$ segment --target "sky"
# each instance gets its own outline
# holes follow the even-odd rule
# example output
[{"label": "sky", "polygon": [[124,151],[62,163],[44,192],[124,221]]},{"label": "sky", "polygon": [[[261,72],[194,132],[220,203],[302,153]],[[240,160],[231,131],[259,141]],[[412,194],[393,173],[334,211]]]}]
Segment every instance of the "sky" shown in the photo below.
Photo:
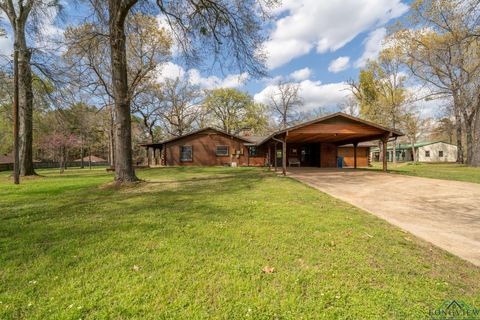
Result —
[{"label": "sky", "polygon": [[[357,78],[360,68],[364,66],[368,59],[374,59],[382,47],[382,41],[387,32],[387,27],[406,14],[410,8],[407,0],[282,0],[282,4],[273,10],[273,22],[264,28],[270,38],[263,44],[267,54],[268,77],[261,79],[254,79],[245,73],[225,74],[200,72],[200,68],[187,70],[180,65],[173,62],[167,63],[158,74],[159,80],[168,77],[182,77],[204,88],[233,87],[250,93],[257,102],[267,103],[270,95],[279,79],[289,82],[299,83],[301,96],[304,103],[302,112],[321,108],[328,111],[336,111],[348,94],[346,81]],[[56,12],[52,11],[45,19],[45,33],[47,37],[58,37],[63,30],[56,18]],[[11,52],[11,38],[0,38],[0,54],[7,54]],[[82,10],[71,7],[65,2],[69,19],[78,20],[82,15]]]},{"label": "sky", "polygon": [[282,5],[274,9],[273,14],[274,20],[268,27],[269,40],[263,44],[268,54],[267,66],[269,75],[262,79],[253,79],[246,74],[234,74],[220,75],[202,74],[196,69],[188,71],[181,67],[171,63],[164,67],[163,76],[170,77],[180,75],[203,87],[211,88],[224,86],[233,87],[249,92],[257,102],[268,103],[271,92],[275,90],[277,80],[299,83],[303,103],[302,111],[310,111],[321,108],[325,112],[338,110],[338,106],[344,102],[349,93],[347,89],[346,81],[357,78],[360,68],[364,66],[368,59],[374,59],[382,48],[383,40],[387,32],[387,27],[409,11],[408,1],[396,0],[344,0],[340,1],[322,0],[283,0]]}]

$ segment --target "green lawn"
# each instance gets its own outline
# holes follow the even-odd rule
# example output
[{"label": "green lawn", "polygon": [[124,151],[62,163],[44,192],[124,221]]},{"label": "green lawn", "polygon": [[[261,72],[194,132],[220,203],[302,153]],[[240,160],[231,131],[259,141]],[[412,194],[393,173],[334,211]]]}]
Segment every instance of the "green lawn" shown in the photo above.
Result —
[{"label": "green lawn", "polygon": [[[325,319],[426,319],[428,310],[438,306],[446,300],[459,299],[472,306],[480,307],[480,269],[408,234],[371,215],[293,180],[251,168],[167,168],[138,171],[139,176],[147,181],[139,186],[117,190],[105,185],[113,178],[103,170],[69,169],[62,175],[53,170],[39,171],[43,177],[26,181],[20,186],[13,186],[5,173],[0,173],[0,319]],[[266,266],[275,268],[273,273],[261,272]]]},{"label": "green lawn", "polygon": [[[414,164],[410,162],[406,163],[399,163],[395,164],[388,162],[388,169],[391,173],[395,173],[423,177],[441,179],[462,181],[480,183],[480,168],[469,167],[465,165],[450,163],[441,164],[439,163],[431,163],[433,164],[424,163]],[[370,170],[382,170],[382,163],[374,162]]]}]

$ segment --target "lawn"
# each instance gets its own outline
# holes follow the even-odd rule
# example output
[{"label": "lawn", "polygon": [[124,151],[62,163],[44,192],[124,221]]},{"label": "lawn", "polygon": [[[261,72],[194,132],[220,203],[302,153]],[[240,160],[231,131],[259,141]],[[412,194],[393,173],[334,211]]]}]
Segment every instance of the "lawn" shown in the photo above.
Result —
[{"label": "lawn", "polygon": [[[411,162],[394,164],[389,162],[388,167],[389,172],[407,175],[431,178],[462,181],[469,182],[480,183],[480,168],[475,168],[460,164],[450,163],[431,163],[433,164],[425,163],[412,164]],[[370,170],[382,170],[382,163],[374,162]]]},{"label": "lawn", "polygon": [[426,319],[429,310],[440,305],[446,300],[459,299],[472,306],[480,307],[480,269],[408,234],[371,215],[293,180],[252,168],[164,168],[140,170],[137,174],[147,181],[138,186],[118,190],[106,185],[113,177],[103,170],[69,169],[62,176],[54,170],[38,171],[43,177],[25,181],[19,186],[12,185],[6,173],[0,173],[0,319],[389,319]]}]

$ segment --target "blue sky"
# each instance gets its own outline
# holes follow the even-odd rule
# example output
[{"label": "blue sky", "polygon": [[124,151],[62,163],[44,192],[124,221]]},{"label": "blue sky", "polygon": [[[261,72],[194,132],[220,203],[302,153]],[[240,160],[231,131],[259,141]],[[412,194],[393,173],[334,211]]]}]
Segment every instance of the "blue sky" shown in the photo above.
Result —
[{"label": "blue sky", "polygon": [[357,77],[359,70],[367,60],[375,58],[382,47],[382,41],[387,32],[386,27],[402,17],[409,11],[409,3],[405,0],[283,0],[282,5],[273,10],[274,21],[266,28],[270,38],[264,45],[268,55],[269,77],[262,79],[253,79],[245,74],[210,74],[200,73],[197,69],[187,70],[178,65],[170,64],[164,68],[162,77],[174,77],[180,75],[203,87],[210,88],[226,86],[248,91],[259,102],[268,103],[270,95],[279,79],[289,82],[294,82],[300,84],[300,93],[304,101],[303,112],[321,108],[327,111],[333,111],[347,99],[348,93],[345,81]]},{"label": "blue sky", "polygon": [[[252,79],[248,74],[224,74],[200,72],[201,68],[188,70],[172,61],[159,71],[159,80],[166,77],[184,77],[205,88],[225,87],[234,87],[247,91],[254,96],[256,101],[268,103],[268,96],[275,88],[275,83],[280,79],[289,82],[299,83],[304,104],[304,111],[320,108],[334,109],[345,100],[348,94],[345,83],[348,79],[355,78],[367,59],[373,59],[382,47],[382,40],[386,32],[386,27],[404,16],[408,9],[409,4],[407,0],[282,0],[282,4],[273,11],[274,20],[265,28],[270,38],[264,45],[268,55],[269,77],[262,79]],[[54,10],[46,21],[45,32],[51,36],[58,36],[63,30]],[[84,10],[66,5],[67,21],[76,20],[84,14]],[[11,37],[0,39],[0,53],[8,53],[11,49]]]}]

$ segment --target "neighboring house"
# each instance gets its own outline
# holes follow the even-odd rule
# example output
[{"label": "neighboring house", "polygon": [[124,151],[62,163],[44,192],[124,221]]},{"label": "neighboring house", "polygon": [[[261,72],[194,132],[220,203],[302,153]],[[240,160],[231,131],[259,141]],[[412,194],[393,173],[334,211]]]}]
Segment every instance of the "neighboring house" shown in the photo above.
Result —
[{"label": "neighboring house", "polygon": [[0,171],[5,171],[12,170],[13,168],[14,159],[13,158],[13,154],[11,153],[9,154],[0,154]]},{"label": "neighboring house", "polygon": [[[83,163],[84,162],[90,162],[90,158],[92,163],[105,163],[108,161],[104,159],[93,155],[90,157],[91,156],[87,156],[83,157]],[[74,160],[74,162],[81,162],[82,160],[81,158]]]},{"label": "neighboring house", "polygon": [[341,113],[335,113],[330,115],[310,121],[285,129],[277,131],[268,136],[261,137],[233,135],[211,127],[198,130],[179,137],[175,137],[156,143],[143,144],[150,155],[153,150],[153,156],[147,157],[149,165],[186,166],[192,165],[201,166],[219,166],[223,165],[240,166],[262,166],[266,165],[283,166],[284,162],[286,166],[318,167],[337,167],[339,157],[344,157],[344,165],[355,167],[355,153],[357,166],[367,166],[369,162],[369,151],[370,145],[362,145],[363,142],[381,139],[386,142],[388,138],[402,136],[401,132]]},{"label": "neighboring house", "polygon": [[8,154],[0,154],[0,164],[13,164],[14,161],[12,153]]},{"label": "neighboring house", "polygon": [[[435,141],[433,142],[421,142],[414,145],[414,149],[419,162],[457,162],[457,146],[443,141]],[[413,161],[412,150],[411,144],[401,144],[396,146],[396,153],[397,161],[401,162],[406,161]],[[393,146],[389,146],[387,149],[387,161],[392,161],[393,157]],[[372,158],[379,160],[379,147],[375,148],[372,148]]]}]

